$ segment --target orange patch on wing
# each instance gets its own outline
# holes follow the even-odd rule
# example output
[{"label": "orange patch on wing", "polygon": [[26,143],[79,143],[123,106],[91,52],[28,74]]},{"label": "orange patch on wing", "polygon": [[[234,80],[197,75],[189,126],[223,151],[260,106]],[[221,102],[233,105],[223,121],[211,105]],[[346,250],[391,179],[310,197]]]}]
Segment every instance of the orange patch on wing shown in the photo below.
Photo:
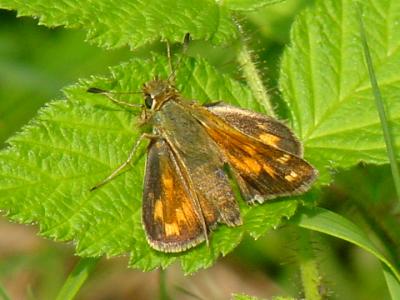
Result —
[{"label": "orange patch on wing", "polygon": [[261,170],[262,169],[259,163],[255,160],[250,157],[245,156],[243,157],[236,157],[228,153],[230,163],[234,166],[249,173],[254,173],[258,174]]},{"label": "orange patch on wing", "polygon": [[179,227],[177,223],[164,223],[164,227],[166,236],[178,236],[180,233]]},{"label": "orange patch on wing", "polygon": [[244,144],[241,147],[243,150],[251,156],[254,156],[257,152],[254,148],[248,145]]},{"label": "orange patch on wing", "polygon": [[182,223],[186,222],[186,217],[184,211],[181,209],[176,209],[175,213],[176,219],[178,223]]},{"label": "orange patch on wing", "polygon": [[173,189],[174,184],[173,179],[170,175],[171,174],[163,173],[162,175],[162,179],[163,187],[165,190],[170,191]]},{"label": "orange patch on wing", "polygon": [[281,138],[277,136],[267,133],[263,133],[259,135],[258,138],[265,143],[270,145],[277,146],[278,144],[281,140]]},{"label": "orange patch on wing", "polygon": [[292,170],[290,174],[285,176],[285,179],[290,182],[295,181],[298,176],[298,174],[293,171]]},{"label": "orange patch on wing", "polygon": [[163,205],[161,201],[162,200],[156,200],[154,208],[154,219],[162,221],[163,219]]},{"label": "orange patch on wing", "polygon": [[277,161],[283,164],[285,164],[290,160],[290,156],[287,154],[282,155],[281,157],[277,158]]},{"label": "orange patch on wing", "polygon": [[242,157],[244,164],[246,164],[248,168],[253,173],[260,173],[261,169],[261,167],[259,163],[254,159],[249,157]]}]

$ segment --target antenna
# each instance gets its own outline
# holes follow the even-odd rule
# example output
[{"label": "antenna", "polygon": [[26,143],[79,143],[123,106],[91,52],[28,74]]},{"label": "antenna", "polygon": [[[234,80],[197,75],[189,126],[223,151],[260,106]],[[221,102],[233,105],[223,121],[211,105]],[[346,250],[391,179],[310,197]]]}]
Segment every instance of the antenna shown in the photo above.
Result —
[{"label": "antenna", "polygon": [[[170,81],[175,81],[176,71],[179,67],[182,61],[183,56],[181,56],[177,64],[175,69],[173,68],[172,63],[170,47],[170,46],[167,40],[167,55],[171,72],[167,80]],[[182,46],[182,55],[186,54],[191,37],[190,38],[190,33],[186,33],[184,37],[184,40]]]},{"label": "antenna", "polygon": [[91,87],[87,89],[87,93],[100,94],[105,95],[108,99],[117,104],[121,106],[123,106],[133,108],[142,108],[144,104],[136,104],[118,100],[112,95],[117,95],[124,94],[122,95],[131,94],[143,93],[141,92],[115,92],[109,91],[94,87]]},{"label": "antenna", "polygon": [[169,40],[168,42],[168,39],[166,43],[167,47],[167,56],[170,70],[170,74],[173,74],[174,72],[172,64],[171,52]]}]

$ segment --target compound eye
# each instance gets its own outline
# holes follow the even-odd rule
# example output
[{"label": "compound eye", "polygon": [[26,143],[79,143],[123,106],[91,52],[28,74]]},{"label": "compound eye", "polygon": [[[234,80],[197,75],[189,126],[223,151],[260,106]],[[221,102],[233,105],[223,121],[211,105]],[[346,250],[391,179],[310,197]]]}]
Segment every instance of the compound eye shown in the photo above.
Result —
[{"label": "compound eye", "polygon": [[151,95],[145,95],[145,104],[146,108],[151,109],[153,102],[153,97],[152,99]]}]

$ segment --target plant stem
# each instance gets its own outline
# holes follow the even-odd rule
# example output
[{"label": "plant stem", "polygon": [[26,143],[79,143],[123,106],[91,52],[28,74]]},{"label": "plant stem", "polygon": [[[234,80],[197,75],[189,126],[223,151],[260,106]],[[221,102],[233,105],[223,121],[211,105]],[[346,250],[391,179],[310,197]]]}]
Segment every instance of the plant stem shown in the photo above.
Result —
[{"label": "plant stem", "polygon": [[312,242],[309,230],[298,228],[299,243],[298,244],[298,262],[300,266],[301,278],[305,296],[305,299],[310,300],[318,300],[322,299],[320,292],[321,280],[312,247]]},{"label": "plant stem", "polygon": [[169,300],[170,298],[168,295],[166,280],[167,276],[166,271],[167,270],[161,269],[159,271],[159,299],[162,300]]},{"label": "plant stem", "polygon": [[82,286],[89,276],[90,273],[94,268],[99,260],[99,258],[82,258],[77,264],[69,275],[63,286],[60,291],[56,299],[59,300],[67,300],[74,299],[76,295],[79,291]]},{"label": "plant stem", "polygon": [[273,117],[276,117],[270,97],[263,83],[260,73],[257,68],[255,63],[252,58],[251,52],[247,46],[246,42],[242,39],[242,45],[237,58],[242,70],[244,76],[248,85],[257,101],[265,108],[267,114]]}]

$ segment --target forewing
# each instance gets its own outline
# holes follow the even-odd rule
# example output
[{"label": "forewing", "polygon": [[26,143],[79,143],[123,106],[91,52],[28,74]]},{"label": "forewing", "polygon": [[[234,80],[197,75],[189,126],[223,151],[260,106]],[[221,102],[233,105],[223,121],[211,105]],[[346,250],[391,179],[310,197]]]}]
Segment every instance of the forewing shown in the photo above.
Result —
[{"label": "forewing", "polygon": [[249,202],[262,202],[267,199],[271,199],[280,196],[284,196],[298,194],[307,190],[317,175],[317,171],[307,162],[298,156],[268,143],[263,142],[259,139],[244,133],[237,129],[220,117],[205,108],[197,107],[192,112],[203,125],[209,135],[219,146],[231,168],[236,178],[243,196]]},{"label": "forewing", "polygon": [[205,233],[202,226],[201,220],[191,198],[191,192],[167,143],[163,139],[153,141],[149,147],[146,168],[143,198],[143,222],[147,238],[150,245],[157,250],[167,252],[177,252],[185,250],[198,244],[206,239]]},{"label": "forewing", "polygon": [[301,144],[288,127],[282,123],[273,118],[247,110],[239,108],[220,102],[205,106],[209,111],[216,115],[230,125],[241,132],[254,138],[260,142],[302,157],[302,148]]},{"label": "forewing", "polygon": [[188,183],[196,193],[192,197],[197,203],[208,229],[209,228],[214,228],[217,222],[223,223],[233,227],[242,223],[240,215],[239,207],[234,194],[227,175],[224,170],[224,166],[226,162],[218,146],[210,137],[202,125],[193,116],[185,105],[174,101],[168,101],[158,113],[159,123],[155,126],[162,136],[166,139],[174,154]]}]

